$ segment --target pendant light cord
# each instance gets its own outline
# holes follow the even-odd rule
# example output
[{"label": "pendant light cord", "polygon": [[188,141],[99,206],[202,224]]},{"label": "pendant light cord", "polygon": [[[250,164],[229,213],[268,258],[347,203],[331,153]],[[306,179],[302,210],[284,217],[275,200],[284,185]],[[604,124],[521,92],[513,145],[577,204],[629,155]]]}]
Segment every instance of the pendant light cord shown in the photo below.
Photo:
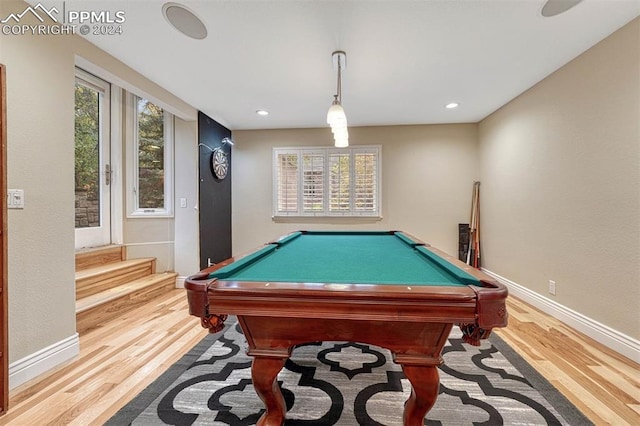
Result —
[{"label": "pendant light cord", "polygon": [[341,104],[341,58],[342,57],[338,56],[338,72],[337,89],[337,93],[335,96],[339,103]]}]

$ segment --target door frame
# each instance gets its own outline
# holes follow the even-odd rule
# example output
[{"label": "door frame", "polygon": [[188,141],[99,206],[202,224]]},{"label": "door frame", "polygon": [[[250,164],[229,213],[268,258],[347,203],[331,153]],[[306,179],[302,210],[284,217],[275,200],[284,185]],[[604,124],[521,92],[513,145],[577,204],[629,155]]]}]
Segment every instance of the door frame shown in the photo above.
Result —
[{"label": "door frame", "polygon": [[8,386],[8,299],[7,294],[8,272],[7,267],[8,263],[7,232],[7,166],[6,153],[7,131],[6,74],[6,70],[4,65],[0,63],[0,202],[1,206],[0,211],[0,240],[0,350],[0,414],[4,414],[8,409],[9,391]]},{"label": "door frame", "polygon": [[113,113],[113,99],[111,83],[80,68],[76,68],[75,78],[76,83],[95,90],[101,93],[99,154],[100,162],[99,166],[100,198],[100,215],[101,223],[99,227],[75,228],[75,244],[76,250],[84,248],[111,244],[113,240],[112,233],[112,223],[114,175],[111,149],[113,142],[112,116],[118,115]]}]

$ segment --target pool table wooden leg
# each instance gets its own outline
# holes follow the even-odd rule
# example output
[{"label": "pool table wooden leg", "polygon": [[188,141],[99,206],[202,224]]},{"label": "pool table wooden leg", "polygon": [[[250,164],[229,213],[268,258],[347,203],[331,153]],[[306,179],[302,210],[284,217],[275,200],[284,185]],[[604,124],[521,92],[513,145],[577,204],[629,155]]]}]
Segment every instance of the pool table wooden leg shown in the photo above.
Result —
[{"label": "pool table wooden leg", "polygon": [[411,394],[405,404],[403,419],[404,426],[423,426],[426,414],[432,407],[435,403],[439,392],[439,375],[437,366],[402,365],[403,372],[412,385],[412,389]]},{"label": "pool table wooden leg", "polygon": [[252,365],[252,377],[254,387],[258,395],[265,405],[266,411],[257,422],[257,426],[281,426],[284,422],[286,407],[285,401],[277,382],[277,376],[283,367],[287,358],[279,358],[255,356]]}]

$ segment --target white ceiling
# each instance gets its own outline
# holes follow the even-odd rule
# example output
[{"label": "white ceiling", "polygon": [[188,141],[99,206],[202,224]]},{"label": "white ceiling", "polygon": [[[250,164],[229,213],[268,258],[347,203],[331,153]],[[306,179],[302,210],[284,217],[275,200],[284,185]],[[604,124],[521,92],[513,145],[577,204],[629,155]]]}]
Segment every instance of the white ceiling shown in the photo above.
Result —
[{"label": "white ceiling", "polygon": [[[324,127],[327,111],[336,89],[336,72],[333,67],[331,53],[339,49],[347,52],[347,67],[343,74],[343,105],[351,126],[476,122],[482,119],[640,14],[640,0],[585,0],[563,14],[549,18],[540,16],[544,0],[481,0],[349,1],[239,0],[179,1],[201,17],[208,30],[208,37],[202,41],[188,38],[169,25],[162,14],[163,0],[127,1],[66,1],[66,9],[126,11],[122,35],[88,36],[89,40],[190,104],[231,129]],[[444,105],[453,101],[460,103],[459,109],[447,110]],[[258,108],[271,111],[268,117],[255,115]],[[45,5],[61,4],[54,1],[41,1]]]}]

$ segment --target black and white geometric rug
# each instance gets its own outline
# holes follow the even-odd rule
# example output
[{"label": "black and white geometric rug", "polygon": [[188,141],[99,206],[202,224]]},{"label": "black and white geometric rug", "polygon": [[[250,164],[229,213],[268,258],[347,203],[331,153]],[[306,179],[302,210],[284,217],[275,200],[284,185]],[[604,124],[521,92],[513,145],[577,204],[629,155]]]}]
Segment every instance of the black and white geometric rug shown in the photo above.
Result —
[{"label": "black and white geometric rug", "polygon": [[[344,342],[321,342],[297,347],[278,377],[287,404],[286,425],[401,425],[403,409],[411,388],[400,367],[392,362],[389,351],[375,346]],[[424,425],[590,425],[589,421],[507,345],[495,335],[476,348],[462,342],[460,331],[455,327],[443,352],[445,362],[440,368],[440,393],[436,403],[427,415]],[[114,416],[106,425],[254,425],[263,411],[263,406],[252,386],[250,369],[252,358],[245,354],[246,344],[239,325],[229,318],[227,328],[220,333],[208,336],[190,352]]]}]

